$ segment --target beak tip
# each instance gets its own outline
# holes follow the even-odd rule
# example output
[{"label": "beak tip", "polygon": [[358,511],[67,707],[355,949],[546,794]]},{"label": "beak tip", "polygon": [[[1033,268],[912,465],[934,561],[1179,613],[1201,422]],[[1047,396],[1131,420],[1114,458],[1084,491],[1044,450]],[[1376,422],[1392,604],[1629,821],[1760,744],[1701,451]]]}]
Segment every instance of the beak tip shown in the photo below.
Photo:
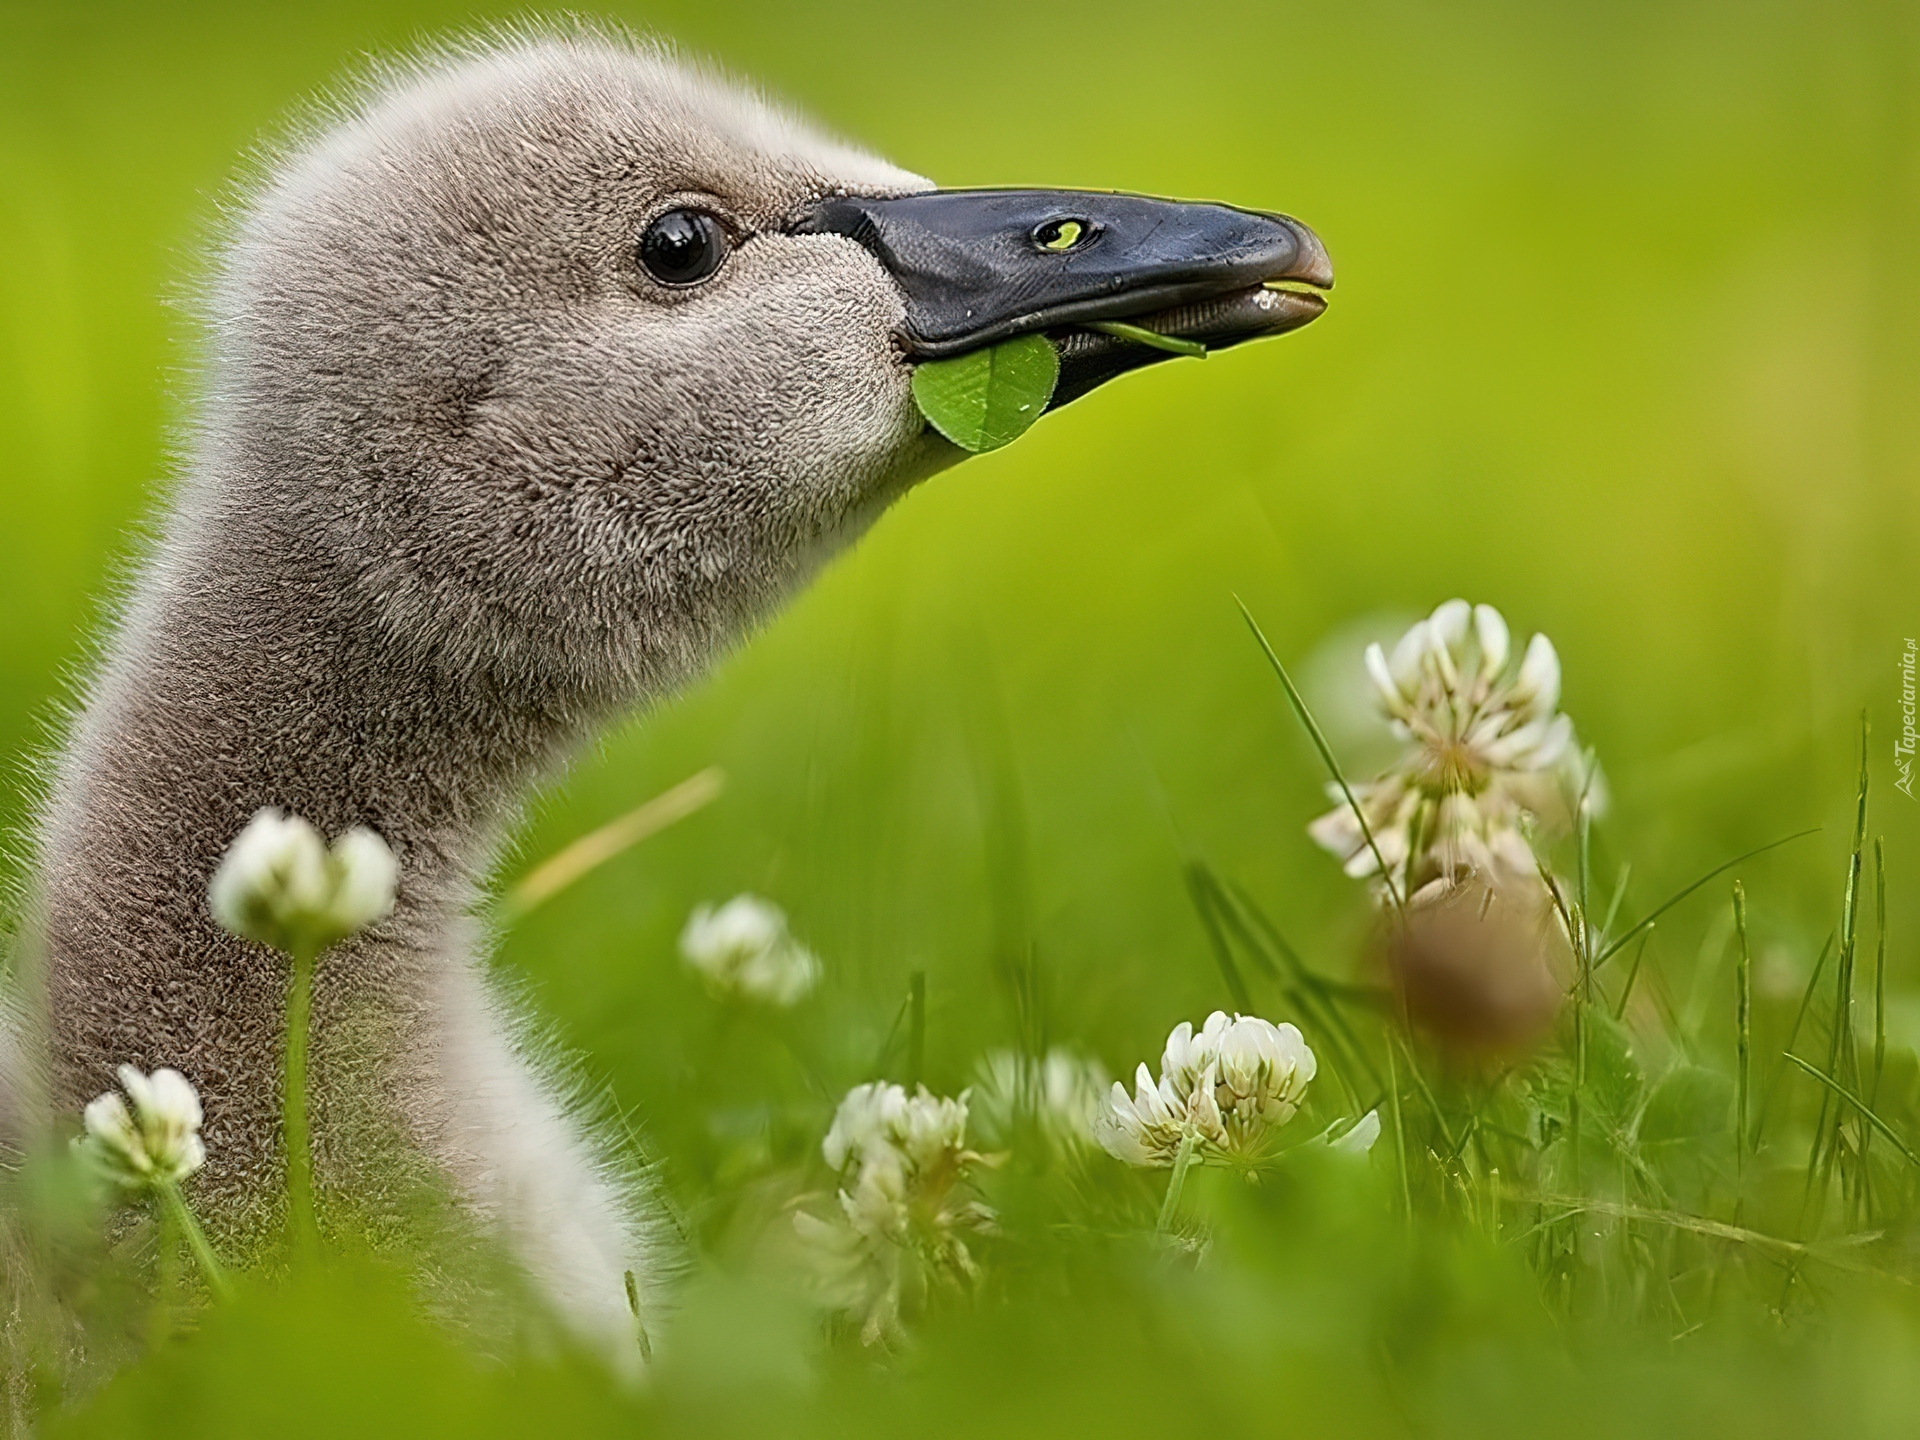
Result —
[{"label": "beak tip", "polygon": [[1295,256],[1285,273],[1273,278],[1303,282],[1322,290],[1332,290],[1335,282],[1332,262],[1324,245],[1312,229],[1289,216],[1275,216],[1285,224],[1295,240]]}]

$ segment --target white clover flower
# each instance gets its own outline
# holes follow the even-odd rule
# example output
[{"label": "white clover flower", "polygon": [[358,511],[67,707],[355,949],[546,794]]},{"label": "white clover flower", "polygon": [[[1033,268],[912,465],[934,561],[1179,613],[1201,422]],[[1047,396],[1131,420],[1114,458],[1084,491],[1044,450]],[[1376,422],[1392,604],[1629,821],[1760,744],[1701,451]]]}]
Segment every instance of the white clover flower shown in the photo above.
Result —
[{"label": "white clover flower", "polygon": [[858,1164],[869,1154],[894,1148],[894,1136],[905,1128],[908,1097],[902,1086],[885,1082],[872,1082],[855,1087],[842,1099],[822,1145],[823,1156],[830,1168],[842,1173],[851,1164]]},{"label": "white clover flower", "polygon": [[1143,1167],[1172,1166],[1184,1137],[1191,1131],[1198,1133],[1198,1118],[1193,1113],[1193,1096],[1179,1094],[1171,1082],[1164,1081],[1157,1085],[1144,1062],[1136,1070],[1136,1093],[1130,1100],[1121,1082],[1114,1082],[1106,1109],[1096,1119],[1093,1138],[1110,1154],[1130,1164]]},{"label": "white clover flower", "polygon": [[683,959],[701,975],[715,995],[724,998],[737,997],[788,1008],[806,996],[818,982],[822,967],[817,957],[791,936],[786,915],[777,905],[751,894],[738,895],[717,909],[703,904],[692,912],[678,940]]},{"label": "white clover flower", "polygon": [[326,908],[332,927],[343,936],[358,931],[391,913],[397,896],[398,866],[394,855],[382,837],[366,827],[352,827],[337,838],[331,847],[330,862],[336,886]]},{"label": "white clover flower", "polygon": [[358,827],[345,832],[329,848],[316,830],[305,821],[270,807],[258,811],[227,850],[208,888],[209,909],[222,925],[239,935],[290,953],[304,949],[315,953],[386,916],[394,906],[398,866],[387,844],[373,831]]},{"label": "white clover flower", "polygon": [[827,1218],[796,1212],[795,1224],[823,1300],[859,1317],[867,1344],[898,1334],[905,1314],[923,1304],[935,1285],[971,1281],[979,1272],[964,1237],[991,1229],[993,1212],[968,1196],[968,1173],[985,1158],[967,1148],[968,1096],[941,1098],[920,1085],[912,1096],[896,1083],[876,1082],[855,1087],[841,1102],[822,1147],[824,1159],[842,1178],[836,1214]]},{"label": "white clover flower", "polygon": [[1297,1028],[1290,1024],[1274,1025],[1261,1018],[1235,1016],[1230,1023],[1217,1011],[1208,1020],[1202,1035],[1212,1041],[1215,1058],[1215,1101],[1227,1139],[1225,1148],[1239,1154],[1256,1152],[1268,1133],[1292,1120],[1317,1069],[1316,1060]]},{"label": "white clover flower", "polygon": [[965,1092],[958,1098],[936,1097],[921,1086],[908,1101],[896,1141],[898,1149],[916,1173],[925,1173],[965,1152],[969,1096]]},{"label": "white clover flower", "polygon": [[1294,1117],[1318,1065],[1296,1026],[1215,1011],[1197,1034],[1187,1021],[1175,1027],[1168,1039],[1157,1084],[1144,1063],[1137,1068],[1133,1097],[1116,1081],[1094,1125],[1094,1139],[1115,1158],[1143,1167],[1173,1166],[1183,1141],[1192,1137],[1203,1156],[1253,1158],[1264,1152],[1274,1133]]},{"label": "white clover flower", "polygon": [[181,1182],[201,1168],[206,1155],[198,1133],[204,1114],[194,1086],[174,1068],[160,1068],[147,1075],[131,1065],[121,1065],[116,1073],[127,1098],[112,1090],[102,1094],[83,1108],[84,1137],[76,1143],[104,1174],[129,1190],[144,1191]]},{"label": "white clover flower", "polygon": [[984,1057],[977,1068],[978,1080],[972,1094],[972,1111],[982,1132],[996,1145],[1011,1144],[1021,1118],[1030,1116],[1042,1137],[1058,1151],[1069,1152],[1093,1144],[1093,1126],[1103,1106],[1110,1077],[1099,1061],[1056,1047],[1037,1061],[1011,1050],[998,1050]]},{"label": "white clover flower", "polygon": [[886,1082],[872,1082],[854,1087],[841,1102],[822,1146],[822,1155],[835,1171],[864,1170],[873,1164],[902,1165],[917,1173],[959,1162],[967,1153],[965,1146],[970,1092],[955,1098],[936,1097],[923,1084],[910,1096],[902,1086]]},{"label": "white clover flower", "polygon": [[1527,832],[1532,825],[1565,826],[1583,788],[1592,808],[1600,807],[1599,786],[1586,778],[1569,717],[1557,712],[1561,667],[1548,637],[1534,634],[1517,665],[1511,665],[1511,633],[1497,609],[1454,599],[1406,632],[1389,657],[1377,643],[1364,656],[1378,703],[1408,749],[1402,759],[1372,782],[1352,787],[1380,854],[1377,859],[1352,809],[1336,784],[1327,790],[1337,807],[1309,824],[1309,834],[1356,878],[1377,877],[1382,865],[1402,898],[1440,893],[1470,874],[1490,884],[1539,885],[1538,872]]}]

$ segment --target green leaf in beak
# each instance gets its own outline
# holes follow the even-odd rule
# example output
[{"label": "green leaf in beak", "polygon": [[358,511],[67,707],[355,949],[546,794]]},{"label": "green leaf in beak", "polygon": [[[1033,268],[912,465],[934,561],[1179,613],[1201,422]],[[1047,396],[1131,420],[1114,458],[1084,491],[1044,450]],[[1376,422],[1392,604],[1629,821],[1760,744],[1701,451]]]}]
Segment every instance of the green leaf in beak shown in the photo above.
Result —
[{"label": "green leaf in beak", "polygon": [[946,360],[925,361],[915,366],[912,378],[913,395],[926,419],[945,437],[968,452],[980,453],[1006,446],[1026,431],[1045,410],[1059,378],[1060,364],[1054,346],[1041,335],[1026,335]]}]

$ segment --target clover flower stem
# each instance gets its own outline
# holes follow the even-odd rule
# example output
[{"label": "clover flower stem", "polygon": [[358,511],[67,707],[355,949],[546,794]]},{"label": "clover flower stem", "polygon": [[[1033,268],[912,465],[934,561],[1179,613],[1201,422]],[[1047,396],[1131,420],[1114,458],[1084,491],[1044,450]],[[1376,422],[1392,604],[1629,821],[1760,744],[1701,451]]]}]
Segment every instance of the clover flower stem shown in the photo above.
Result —
[{"label": "clover flower stem", "polygon": [[288,1025],[285,1054],[284,1097],[284,1130],[287,1149],[287,1175],[290,1217],[296,1254],[300,1259],[309,1259],[318,1253],[318,1231],[314,1202],[307,1104],[307,1062],[313,972],[316,957],[312,947],[303,945],[293,953],[293,973],[288,1004]]},{"label": "clover flower stem", "polygon": [[157,1282],[154,1306],[150,1314],[150,1345],[157,1347],[171,1338],[180,1289],[179,1270],[180,1227],[170,1207],[163,1204],[158,1208],[157,1267]]},{"label": "clover flower stem", "polygon": [[185,1239],[208,1285],[221,1300],[230,1300],[233,1295],[232,1283],[187,1204],[176,1182],[164,1181],[156,1188],[164,1214]]},{"label": "clover flower stem", "polygon": [[1198,1138],[1197,1133],[1189,1129],[1183,1136],[1175,1158],[1170,1179],[1156,1225],[1156,1234],[1164,1236],[1169,1232],[1184,1184],[1187,1172],[1192,1162]]}]

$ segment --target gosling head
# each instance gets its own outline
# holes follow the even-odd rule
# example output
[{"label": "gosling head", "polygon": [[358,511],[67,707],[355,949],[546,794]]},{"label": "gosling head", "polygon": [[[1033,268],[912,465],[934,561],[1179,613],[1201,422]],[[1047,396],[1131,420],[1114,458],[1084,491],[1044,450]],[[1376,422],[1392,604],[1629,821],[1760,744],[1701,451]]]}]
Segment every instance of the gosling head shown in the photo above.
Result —
[{"label": "gosling head", "polygon": [[1063,356],[1056,406],[1164,352],[1084,328],[1094,321],[1128,321],[1219,346],[1307,323],[1332,272],[1313,234],[1283,216],[1121,195],[1067,191],[950,191],[830,139],[763,102],[646,46],[596,35],[526,38],[453,54],[396,76],[281,167],[242,217],[211,298],[215,364],[202,461],[217,481],[186,496],[187,531],[218,532],[219,553],[344,623],[379,629],[401,663],[558,702],[620,702],[685,676],[915,482],[963,456],[923,421],[911,391],[913,366],[1025,333],[1044,333]]}]

